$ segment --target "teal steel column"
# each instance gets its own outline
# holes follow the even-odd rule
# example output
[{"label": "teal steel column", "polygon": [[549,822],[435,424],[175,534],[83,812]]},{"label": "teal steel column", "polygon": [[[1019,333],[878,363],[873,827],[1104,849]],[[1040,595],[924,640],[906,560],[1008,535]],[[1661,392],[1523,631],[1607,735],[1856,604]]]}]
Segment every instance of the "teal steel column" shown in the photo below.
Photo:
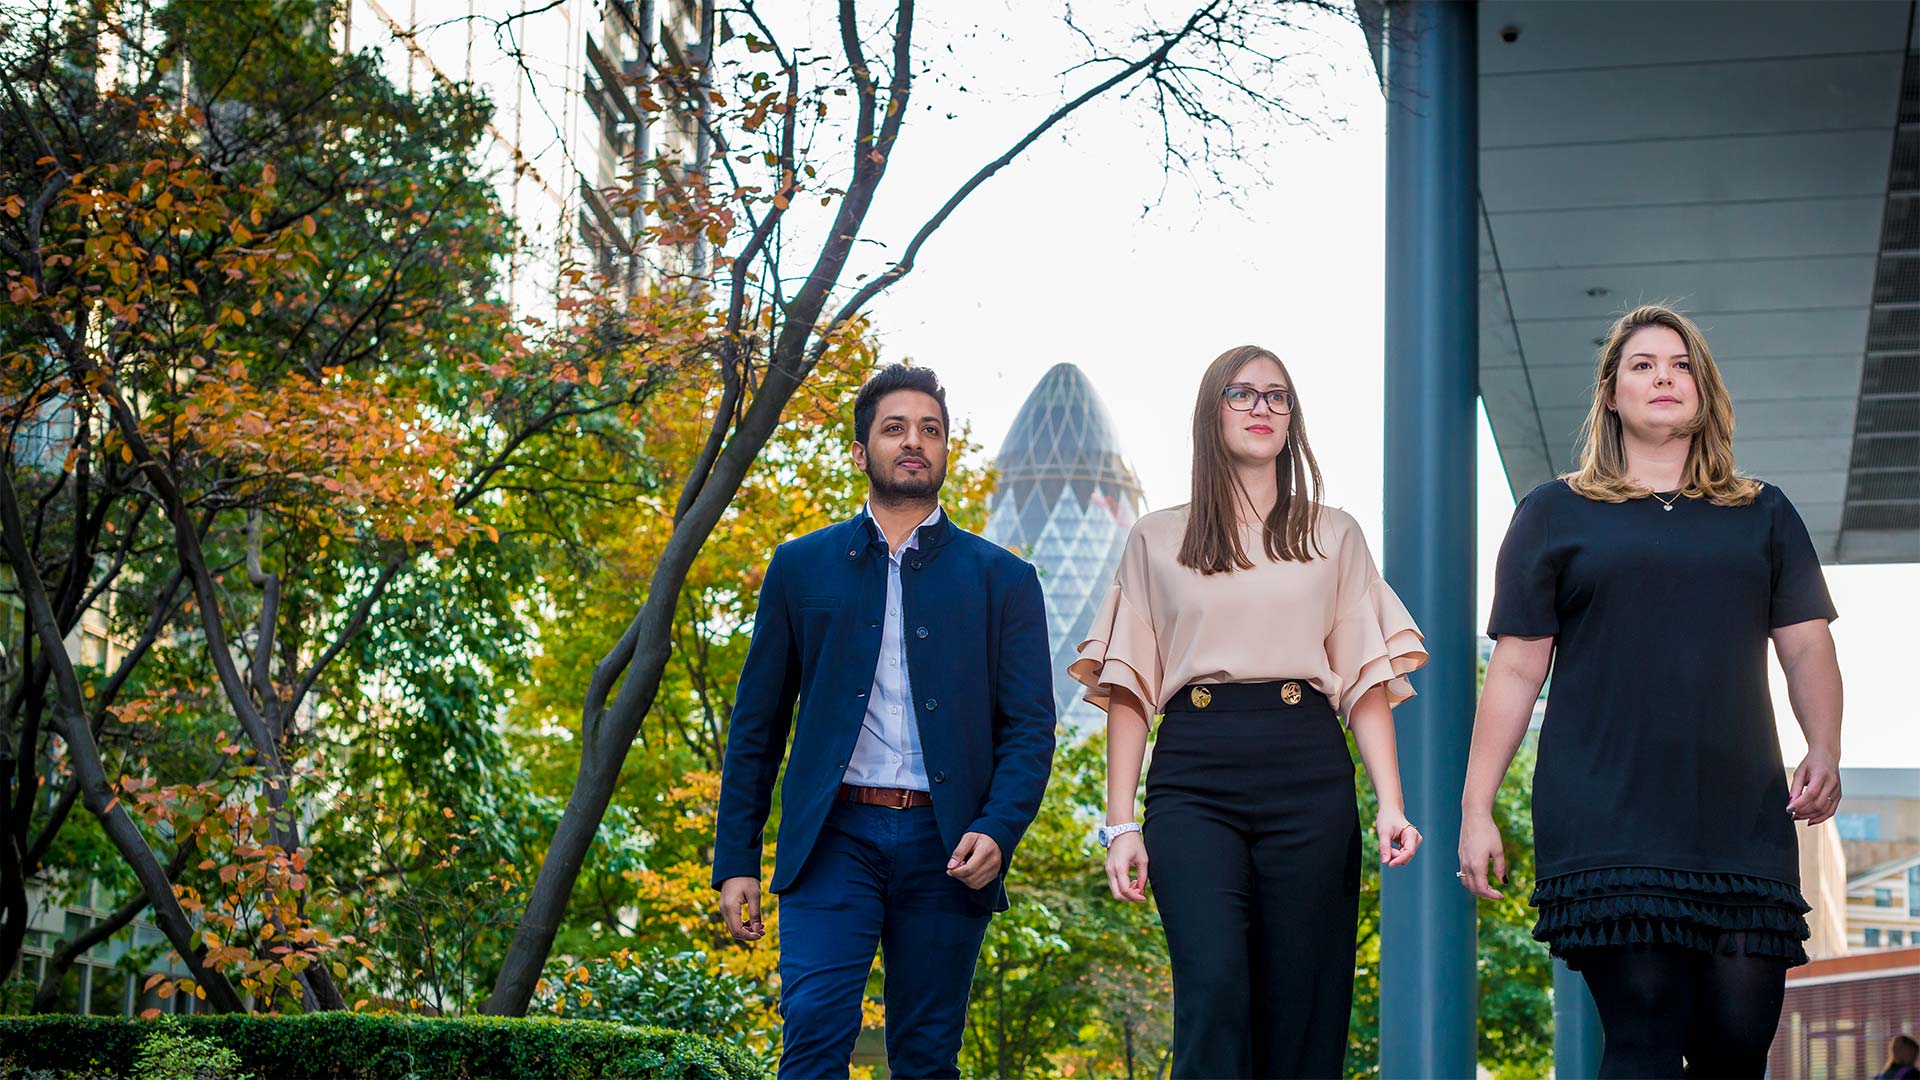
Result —
[{"label": "teal steel column", "polygon": [[1602,1028],[1593,999],[1582,977],[1568,968],[1563,961],[1555,960],[1553,964],[1554,1072],[1556,1080],[1594,1080],[1598,1077],[1603,1048]]},{"label": "teal steel column", "polygon": [[1459,0],[1398,0],[1389,4],[1384,44],[1388,154],[1386,166],[1385,573],[1424,630],[1431,662],[1416,678],[1420,695],[1396,711],[1407,813],[1426,839],[1413,865],[1384,873],[1381,906],[1380,1074],[1383,1079],[1472,1077],[1476,1072],[1476,902],[1456,881],[1460,802],[1476,695],[1475,566],[1477,335],[1477,82],[1475,5]]}]

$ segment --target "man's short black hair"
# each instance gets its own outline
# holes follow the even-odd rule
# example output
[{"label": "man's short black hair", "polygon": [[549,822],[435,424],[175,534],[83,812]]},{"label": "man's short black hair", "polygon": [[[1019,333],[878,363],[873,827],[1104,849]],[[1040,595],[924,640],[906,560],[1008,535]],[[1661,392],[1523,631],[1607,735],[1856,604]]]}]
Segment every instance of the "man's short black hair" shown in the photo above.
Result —
[{"label": "man's short black hair", "polygon": [[900,390],[918,391],[933,397],[939,404],[943,431],[950,429],[945,391],[934,372],[928,368],[895,363],[883,367],[863,384],[856,397],[854,416],[856,441],[867,444],[879,400],[889,393]]}]

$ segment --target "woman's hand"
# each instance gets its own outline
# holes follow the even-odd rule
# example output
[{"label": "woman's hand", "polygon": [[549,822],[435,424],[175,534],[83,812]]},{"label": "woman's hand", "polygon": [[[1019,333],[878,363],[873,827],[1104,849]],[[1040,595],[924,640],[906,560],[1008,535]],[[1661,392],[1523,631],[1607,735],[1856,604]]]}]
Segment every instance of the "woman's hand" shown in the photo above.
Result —
[{"label": "woman's hand", "polygon": [[1493,889],[1488,877],[1487,866],[1491,860],[1495,879],[1506,885],[1507,867],[1500,831],[1490,814],[1469,814],[1462,822],[1459,850],[1459,878],[1463,886],[1480,898],[1502,900],[1503,894]]},{"label": "woman's hand", "polygon": [[1383,865],[1391,867],[1403,866],[1410,862],[1422,843],[1422,838],[1417,828],[1408,821],[1403,812],[1389,813],[1383,810],[1376,818],[1375,827],[1378,839],[1380,859]]},{"label": "woman's hand", "polygon": [[1835,816],[1842,793],[1839,769],[1832,754],[1820,750],[1810,750],[1794,773],[1789,785],[1790,801],[1787,808],[1791,815],[1812,827]]},{"label": "woman's hand", "polygon": [[1117,899],[1130,902],[1145,902],[1148,883],[1148,858],[1141,832],[1129,832],[1113,839],[1107,852],[1105,866],[1112,895]]}]

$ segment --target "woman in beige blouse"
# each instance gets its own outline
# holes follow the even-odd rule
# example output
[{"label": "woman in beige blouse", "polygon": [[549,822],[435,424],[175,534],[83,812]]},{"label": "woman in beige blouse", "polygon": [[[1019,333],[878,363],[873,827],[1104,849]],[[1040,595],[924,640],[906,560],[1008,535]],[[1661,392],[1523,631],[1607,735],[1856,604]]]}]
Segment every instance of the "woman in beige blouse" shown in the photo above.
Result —
[{"label": "woman in beige blouse", "polygon": [[[1333,1076],[1341,1074],[1350,1008],[1361,854],[1352,765],[1338,718],[1345,717],[1378,795],[1377,852],[1389,867],[1411,861],[1421,837],[1404,815],[1390,707],[1414,694],[1404,676],[1427,661],[1419,629],[1378,573],[1354,518],[1321,502],[1321,480],[1290,377],[1274,353],[1247,345],[1221,354],[1204,374],[1195,410],[1192,502],[1144,516],[1132,529],[1112,591],[1070,670],[1108,714],[1108,825],[1101,830],[1111,891],[1121,901],[1145,901],[1149,867],[1173,965],[1175,1077]],[[1133,805],[1152,716],[1162,714],[1141,829]]]}]

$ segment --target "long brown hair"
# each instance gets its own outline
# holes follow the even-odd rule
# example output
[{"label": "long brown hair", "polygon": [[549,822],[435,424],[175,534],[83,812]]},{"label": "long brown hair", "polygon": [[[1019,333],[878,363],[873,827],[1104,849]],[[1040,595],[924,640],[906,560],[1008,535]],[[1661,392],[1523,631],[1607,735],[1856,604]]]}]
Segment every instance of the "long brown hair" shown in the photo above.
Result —
[{"label": "long brown hair", "polygon": [[1322,555],[1316,534],[1321,511],[1322,477],[1309,445],[1299,393],[1284,364],[1272,351],[1250,344],[1228,350],[1215,359],[1203,375],[1193,415],[1192,494],[1179,563],[1207,575],[1253,568],[1241,542],[1235,501],[1246,496],[1232,465],[1221,429],[1219,411],[1225,389],[1242,367],[1255,359],[1269,359],[1279,366],[1294,399],[1285,446],[1275,461],[1279,498],[1263,523],[1263,548],[1269,560],[1305,562]]},{"label": "long brown hair", "polygon": [[1692,438],[1682,476],[1681,494],[1724,506],[1751,504],[1762,485],[1736,473],[1732,444],[1735,423],[1732,403],[1704,337],[1693,321],[1663,305],[1642,305],[1617,319],[1600,350],[1579,469],[1560,478],[1588,499],[1617,503],[1652,494],[1627,474],[1621,419],[1613,409],[1621,360],[1627,340],[1640,329],[1658,326],[1674,330],[1683,341],[1700,402],[1695,416],[1677,431]]}]

